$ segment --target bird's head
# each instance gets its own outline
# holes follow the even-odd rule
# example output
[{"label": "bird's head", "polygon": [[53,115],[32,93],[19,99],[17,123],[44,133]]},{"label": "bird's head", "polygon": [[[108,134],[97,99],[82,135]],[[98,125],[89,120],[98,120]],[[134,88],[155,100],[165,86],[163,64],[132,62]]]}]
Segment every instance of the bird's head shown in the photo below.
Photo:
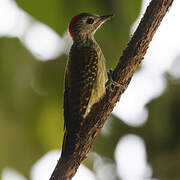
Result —
[{"label": "bird's head", "polygon": [[87,13],[80,13],[72,18],[69,24],[68,31],[70,35],[74,41],[79,39],[83,39],[88,37],[92,37],[98,28],[105,22],[110,19],[114,15],[111,15],[99,16]]}]

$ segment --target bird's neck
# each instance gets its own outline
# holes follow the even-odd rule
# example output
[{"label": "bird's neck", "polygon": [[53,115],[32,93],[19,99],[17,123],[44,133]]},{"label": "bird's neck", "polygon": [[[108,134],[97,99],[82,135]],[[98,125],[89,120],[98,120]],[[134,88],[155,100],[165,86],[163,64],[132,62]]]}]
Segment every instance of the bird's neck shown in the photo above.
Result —
[{"label": "bird's neck", "polygon": [[90,46],[94,44],[97,44],[96,39],[95,41],[94,35],[84,35],[78,36],[78,35],[73,38],[74,43],[78,44],[82,46]]}]

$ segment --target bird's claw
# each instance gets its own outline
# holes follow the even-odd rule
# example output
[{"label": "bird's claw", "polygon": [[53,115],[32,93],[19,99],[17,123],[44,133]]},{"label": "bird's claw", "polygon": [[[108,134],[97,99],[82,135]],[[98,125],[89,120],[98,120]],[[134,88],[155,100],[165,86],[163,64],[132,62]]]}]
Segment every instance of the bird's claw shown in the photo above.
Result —
[{"label": "bird's claw", "polygon": [[113,91],[114,88],[120,88],[125,89],[126,87],[120,83],[117,82],[113,80],[112,75],[113,75],[113,71],[114,70],[110,69],[109,70],[107,73],[109,84],[110,91]]}]

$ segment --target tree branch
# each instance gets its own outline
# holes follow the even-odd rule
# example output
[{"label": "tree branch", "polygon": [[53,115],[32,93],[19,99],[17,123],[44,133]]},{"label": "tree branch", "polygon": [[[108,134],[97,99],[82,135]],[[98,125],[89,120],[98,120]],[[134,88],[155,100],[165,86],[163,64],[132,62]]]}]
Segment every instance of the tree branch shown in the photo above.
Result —
[{"label": "tree branch", "polygon": [[[112,111],[118,100],[119,101],[121,94],[126,90],[122,88],[114,87],[109,80],[106,85],[106,93],[102,99],[92,107],[91,111],[83,122],[82,127],[76,127],[73,132],[66,133],[64,137],[66,137],[66,146],[69,147],[65,150],[66,152],[62,154],[50,179],[51,180],[70,180],[75,174],[80,164],[85,158],[91,147],[97,135],[98,135],[106,120]],[[138,27],[123,53],[112,75],[113,80],[127,87],[134,73],[138,66],[141,62],[148,48],[150,42],[153,36],[173,1],[174,0],[152,0],[145,13]]]}]

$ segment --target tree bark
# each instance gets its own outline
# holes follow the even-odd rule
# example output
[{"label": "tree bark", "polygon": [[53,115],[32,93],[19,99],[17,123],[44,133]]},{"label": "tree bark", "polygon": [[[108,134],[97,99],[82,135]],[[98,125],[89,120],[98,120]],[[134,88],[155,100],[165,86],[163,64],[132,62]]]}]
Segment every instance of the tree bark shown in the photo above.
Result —
[{"label": "tree bark", "polygon": [[141,63],[151,41],[153,36],[173,1],[174,0],[152,0],[145,13],[138,27],[123,53],[117,65],[112,74],[113,81],[117,82],[123,85],[125,88],[120,87],[116,86],[110,81],[107,82],[106,87],[106,93],[102,99],[97,103],[93,105],[91,111],[83,122],[81,126],[73,132],[68,133],[70,134],[65,134],[67,143],[70,150],[67,156],[64,156],[62,154],[59,160],[50,179],[51,180],[70,180],[75,174],[80,164],[85,158],[91,147],[97,135],[98,135],[106,120],[112,111],[114,107],[119,100],[121,95],[125,90],[127,88],[132,77],[139,64]]}]

